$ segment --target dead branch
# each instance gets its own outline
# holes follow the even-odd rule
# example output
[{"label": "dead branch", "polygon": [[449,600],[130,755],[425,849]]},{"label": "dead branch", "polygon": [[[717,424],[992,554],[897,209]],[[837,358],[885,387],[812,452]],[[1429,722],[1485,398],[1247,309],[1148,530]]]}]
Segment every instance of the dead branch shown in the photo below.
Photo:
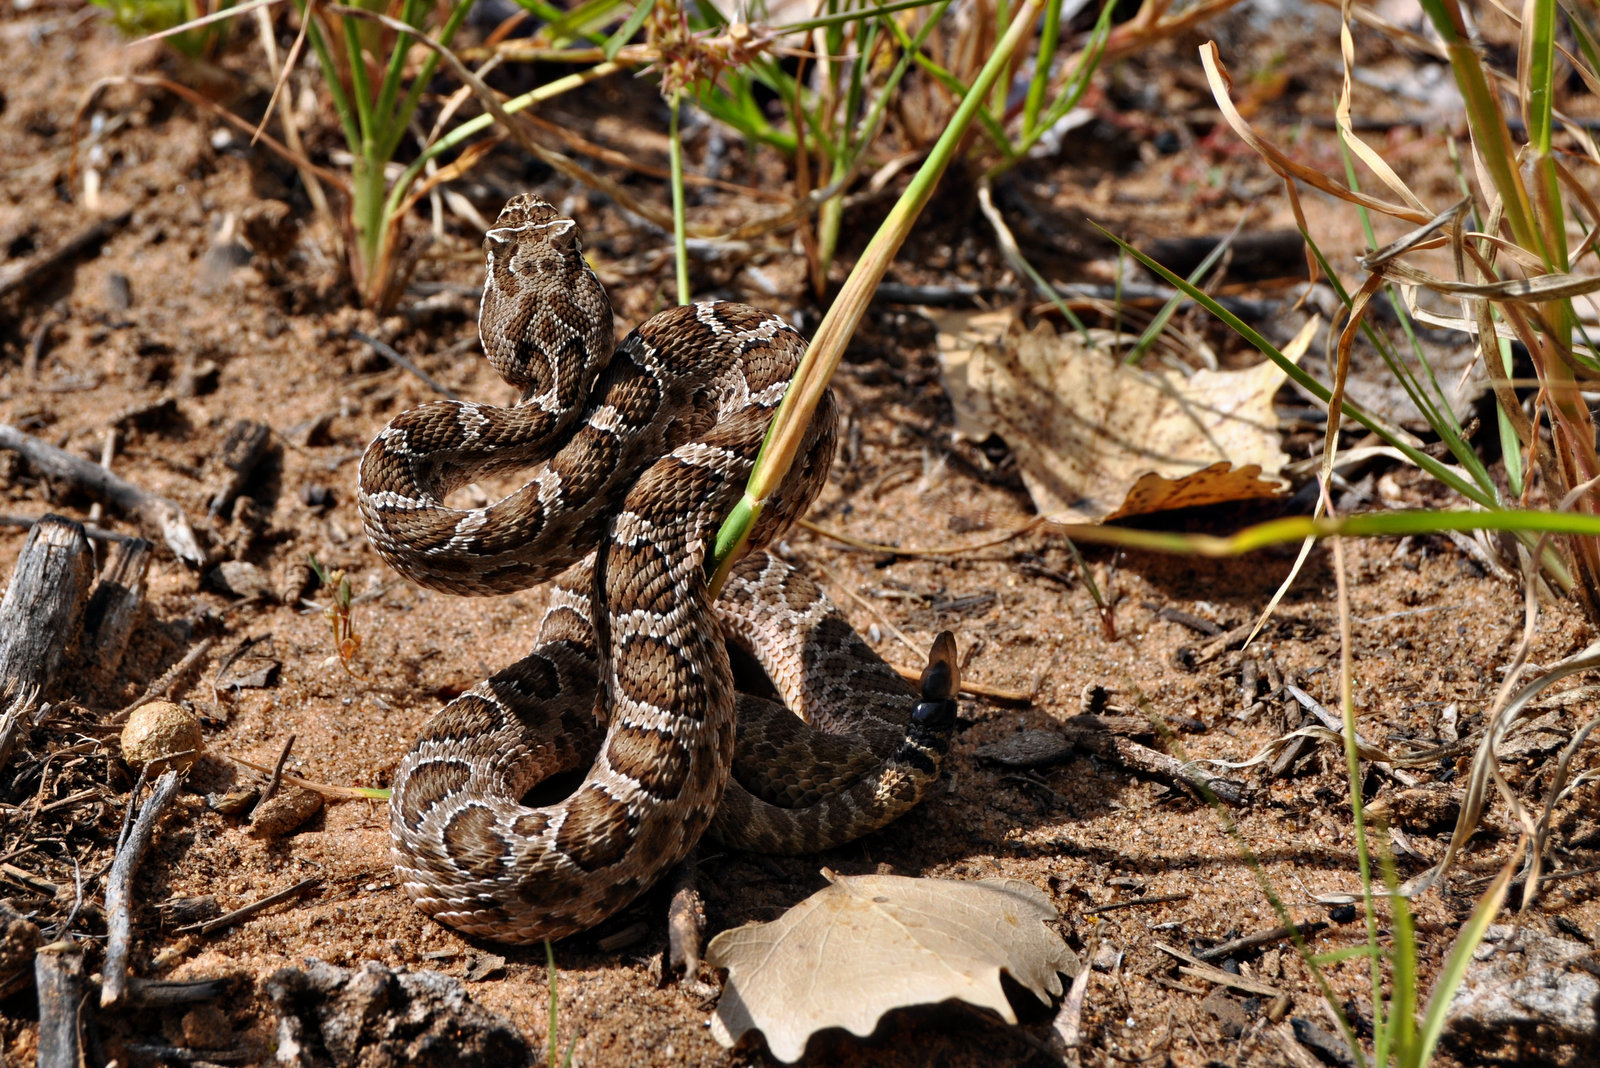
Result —
[{"label": "dead branch", "polygon": [[118,1005],[128,993],[128,956],[131,945],[132,879],[152,839],[155,826],[176,793],[179,781],[178,771],[169,769],[158,778],[151,794],[142,807],[126,840],[118,850],[107,881],[105,901],[108,929],[108,936],[100,1001],[102,1008]]},{"label": "dead branch", "polygon": [[0,424],[0,448],[18,452],[40,473],[67,482],[139,519],[160,536],[178,558],[195,567],[204,566],[208,556],[200,547],[190,523],[179,506],[169,499],[145,490],[119,477],[97,464],[50,445],[9,425]]},{"label": "dead branch", "polygon": [[176,928],[176,933],[195,933],[206,934],[252,917],[270,907],[299,895],[305,891],[319,885],[322,881],[320,877],[314,876],[305,879],[283,890],[211,920]]}]

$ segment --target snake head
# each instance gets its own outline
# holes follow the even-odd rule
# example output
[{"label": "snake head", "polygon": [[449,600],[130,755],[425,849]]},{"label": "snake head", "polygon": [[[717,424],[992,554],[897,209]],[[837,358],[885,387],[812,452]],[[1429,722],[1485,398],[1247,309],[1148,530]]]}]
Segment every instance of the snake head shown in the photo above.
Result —
[{"label": "snake head", "polygon": [[483,246],[488,255],[488,266],[491,273],[498,269],[520,275],[558,271],[575,257],[581,260],[581,233],[575,221],[564,217],[549,203],[535,194],[523,194],[512,198],[501,211],[494,225],[486,232]]},{"label": "snake head", "polygon": [[546,411],[572,412],[611,357],[614,344],[610,301],[583,256],[580,227],[538,195],[524,194],[511,198],[484,237],[487,273],[479,326],[487,357],[503,378],[523,391],[524,400],[536,398]]}]

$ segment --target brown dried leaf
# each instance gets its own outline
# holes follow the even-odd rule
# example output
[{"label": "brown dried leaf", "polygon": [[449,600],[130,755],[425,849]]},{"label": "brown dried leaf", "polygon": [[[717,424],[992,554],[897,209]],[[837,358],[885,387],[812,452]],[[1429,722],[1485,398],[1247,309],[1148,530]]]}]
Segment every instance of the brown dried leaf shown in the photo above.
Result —
[{"label": "brown dried leaf", "polygon": [[[1107,347],[1087,348],[1078,334],[1059,334],[1047,323],[1026,331],[1013,316],[946,317],[939,340],[945,385],[955,407],[959,431],[977,440],[997,432],[1015,453],[1021,475],[1040,514],[1058,522],[1095,522],[1186,507],[1281,495],[1287,484],[1277,476],[1289,457],[1282,451],[1272,399],[1285,376],[1271,361],[1240,371],[1200,371],[1188,376],[1123,364]],[[1293,359],[1303,352],[1313,328],[1310,323],[1287,351]]]},{"label": "brown dried leaf", "polygon": [[768,924],[751,924],[719,934],[708,946],[706,962],[729,973],[711,1025],[713,1037],[730,1048],[748,1031],[760,1030],[775,1058],[792,1063],[803,1054],[809,1036],[835,1026],[866,1037],[890,1009],[957,999],[994,1011],[1010,1024],[1017,1021],[999,981],[1002,969],[1046,1003],[1063,992],[1058,973],[1074,976],[1082,966],[1057,933],[1044,924],[1058,917],[1048,898],[1033,886],[1017,880],[958,881],[884,876],[842,877],[823,869],[831,884]]}]

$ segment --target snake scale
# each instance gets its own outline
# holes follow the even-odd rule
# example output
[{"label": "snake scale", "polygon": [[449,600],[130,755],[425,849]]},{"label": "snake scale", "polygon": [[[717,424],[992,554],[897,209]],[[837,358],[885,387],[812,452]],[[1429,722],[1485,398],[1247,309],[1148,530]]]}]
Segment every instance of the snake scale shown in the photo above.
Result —
[{"label": "snake scale", "polygon": [[[755,550],[737,565],[716,604],[705,580],[706,544],[740,495],[766,430],[806,344],[777,316],[733,302],[704,302],[663,311],[615,343],[609,299],[583,257],[579,227],[535,195],[513,197],[484,238],[488,266],[478,328],[487,359],[522,395],[512,406],[438,400],[403,412],[375,437],[361,461],[358,498],[369,541],[393,568],[420,585],[455,594],[494,595],[553,580],[552,595],[533,650],[436,711],[395,773],[390,806],[392,854],[406,892],[426,913],[465,932],[515,944],[554,939],[585,929],[622,908],[684,857],[707,828],[729,846],[798,854],[835,846],[885,825],[915,805],[935,781],[955,720],[956,664],[949,634],[937,639],[919,693],[877,657],[812,582],[772,555]],[[824,483],[834,446],[835,409],[831,394],[816,413],[799,459],[756,525],[751,545],[767,545],[809,506]],[[488,473],[525,471],[520,487],[483,508],[451,507],[449,492]],[[784,704],[735,691],[729,643],[756,659]],[[548,777],[586,769],[581,782],[563,797],[540,797],[535,788]]]}]

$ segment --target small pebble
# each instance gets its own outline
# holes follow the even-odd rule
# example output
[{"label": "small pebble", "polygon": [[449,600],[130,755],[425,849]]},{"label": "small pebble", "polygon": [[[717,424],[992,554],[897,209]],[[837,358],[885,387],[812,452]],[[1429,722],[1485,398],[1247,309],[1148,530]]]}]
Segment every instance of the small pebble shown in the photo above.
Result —
[{"label": "small pebble", "polygon": [[270,798],[258,806],[252,818],[248,834],[257,839],[273,839],[292,833],[314,818],[323,809],[323,798],[317,792],[297,786],[285,784]]},{"label": "small pebble", "polygon": [[149,765],[152,773],[164,770],[168,760],[181,772],[192,767],[203,744],[201,723],[195,715],[181,706],[167,701],[156,701],[140,706],[131,713],[121,735],[121,748],[124,761],[136,770]]}]

